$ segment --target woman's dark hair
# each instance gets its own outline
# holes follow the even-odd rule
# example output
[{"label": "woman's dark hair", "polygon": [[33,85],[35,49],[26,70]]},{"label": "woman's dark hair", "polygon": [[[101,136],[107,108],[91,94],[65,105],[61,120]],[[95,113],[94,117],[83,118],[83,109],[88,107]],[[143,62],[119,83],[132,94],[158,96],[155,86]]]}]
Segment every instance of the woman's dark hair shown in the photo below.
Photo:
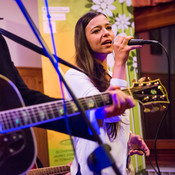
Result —
[{"label": "woman's dark hair", "polygon": [[[78,21],[75,28],[75,47],[76,53],[75,60],[76,58],[76,63],[80,69],[81,68],[84,72],[86,72],[91,81],[97,89],[101,92],[105,91],[109,86],[110,84],[109,79],[106,77],[109,76],[106,72],[106,71],[100,63],[98,63],[94,57],[94,56],[93,52],[87,40],[85,32],[85,29],[89,22],[95,17],[100,15],[104,15],[106,17],[103,13],[90,11],[81,17]],[[107,128],[109,135],[111,138],[115,138],[117,134],[117,128],[116,123],[110,123],[112,124],[107,124]]]}]

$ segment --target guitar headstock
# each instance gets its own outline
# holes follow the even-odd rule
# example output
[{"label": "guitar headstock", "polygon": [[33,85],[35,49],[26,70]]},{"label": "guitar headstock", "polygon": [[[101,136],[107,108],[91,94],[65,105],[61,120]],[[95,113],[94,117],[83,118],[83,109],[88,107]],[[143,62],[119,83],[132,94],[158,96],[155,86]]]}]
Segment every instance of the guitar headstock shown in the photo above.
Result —
[{"label": "guitar headstock", "polygon": [[142,82],[134,82],[132,88],[131,86],[130,90],[132,94],[134,99],[135,99],[140,103],[143,105],[154,104],[160,103],[161,104],[170,103],[169,101],[167,92],[165,88],[162,84],[160,80],[161,79],[155,79],[157,80],[153,80]]}]

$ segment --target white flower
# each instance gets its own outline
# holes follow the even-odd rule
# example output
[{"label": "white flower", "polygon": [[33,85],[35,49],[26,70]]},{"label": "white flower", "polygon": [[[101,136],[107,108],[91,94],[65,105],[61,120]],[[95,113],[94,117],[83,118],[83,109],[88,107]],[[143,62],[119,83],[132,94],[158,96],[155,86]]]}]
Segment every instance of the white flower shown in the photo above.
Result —
[{"label": "white flower", "polygon": [[113,5],[111,4],[115,1],[113,0],[94,0],[92,1],[96,4],[92,6],[91,9],[96,11],[104,13],[104,14],[109,16],[112,17],[113,15],[111,10],[115,10],[117,8]]},{"label": "white flower", "polygon": [[121,15],[120,13],[119,16],[115,18],[116,20],[115,24],[118,26],[118,29],[122,29],[122,32],[124,32],[124,29],[128,29],[128,25],[130,25],[129,18],[130,20],[130,17],[126,17],[126,14]]},{"label": "white flower", "polygon": [[135,28],[135,23],[133,21],[131,24],[132,29],[133,28]]},{"label": "white flower", "polygon": [[[132,2],[132,0],[126,0],[126,1],[127,6],[131,6]],[[120,3],[123,3],[125,0],[119,0]]]},{"label": "white flower", "polygon": [[113,24],[112,27],[112,29],[115,35],[117,35],[117,31],[118,31],[117,25]]},{"label": "white flower", "polygon": [[123,32],[124,33],[120,33],[116,36],[127,36],[127,34]]}]

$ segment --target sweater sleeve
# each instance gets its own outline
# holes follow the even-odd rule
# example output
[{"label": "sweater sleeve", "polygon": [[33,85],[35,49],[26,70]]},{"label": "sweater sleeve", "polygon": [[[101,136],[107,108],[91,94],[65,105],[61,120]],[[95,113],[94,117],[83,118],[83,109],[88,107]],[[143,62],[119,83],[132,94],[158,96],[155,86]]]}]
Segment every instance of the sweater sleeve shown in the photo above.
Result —
[{"label": "sweater sleeve", "polygon": [[[121,88],[122,89],[127,87],[127,82],[125,80],[113,78],[110,80],[110,86],[120,86]],[[109,118],[108,118],[104,120],[106,123],[110,123],[117,122],[121,120],[121,115],[117,116],[116,116]]]}]

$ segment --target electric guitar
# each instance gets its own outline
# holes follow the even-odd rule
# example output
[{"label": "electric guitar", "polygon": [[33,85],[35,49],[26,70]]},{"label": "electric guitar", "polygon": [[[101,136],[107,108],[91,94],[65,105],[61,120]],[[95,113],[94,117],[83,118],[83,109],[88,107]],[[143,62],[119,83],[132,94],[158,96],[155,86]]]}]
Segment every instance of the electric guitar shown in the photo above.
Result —
[{"label": "electric guitar", "polygon": [[34,169],[29,170],[26,175],[62,175],[70,172],[70,166],[66,165],[62,166],[47,167]]},{"label": "electric guitar", "polygon": [[[0,86],[1,84],[0,93],[0,147],[0,175],[16,175],[23,174],[31,168],[36,157],[35,141],[33,132],[31,127],[41,124],[50,122],[58,120],[64,117],[64,105],[63,100],[60,100],[26,107],[20,94],[15,85],[8,79],[0,74]],[[122,90],[127,94],[133,96],[133,98],[143,105],[154,104],[165,104],[169,102],[166,90],[161,83],[159,79],[151,81],[138,83],[134,83],[132,87],[127,89]],[[112,104],[112,100],[111,95],[107,92],[100,94],[83,98],[78,99],[83,106],[85,110],[93,109],[98,108]],[[76,115],[79,113],[77,108],[75,104],[72,100],[66,100],[67,115]]]}]

